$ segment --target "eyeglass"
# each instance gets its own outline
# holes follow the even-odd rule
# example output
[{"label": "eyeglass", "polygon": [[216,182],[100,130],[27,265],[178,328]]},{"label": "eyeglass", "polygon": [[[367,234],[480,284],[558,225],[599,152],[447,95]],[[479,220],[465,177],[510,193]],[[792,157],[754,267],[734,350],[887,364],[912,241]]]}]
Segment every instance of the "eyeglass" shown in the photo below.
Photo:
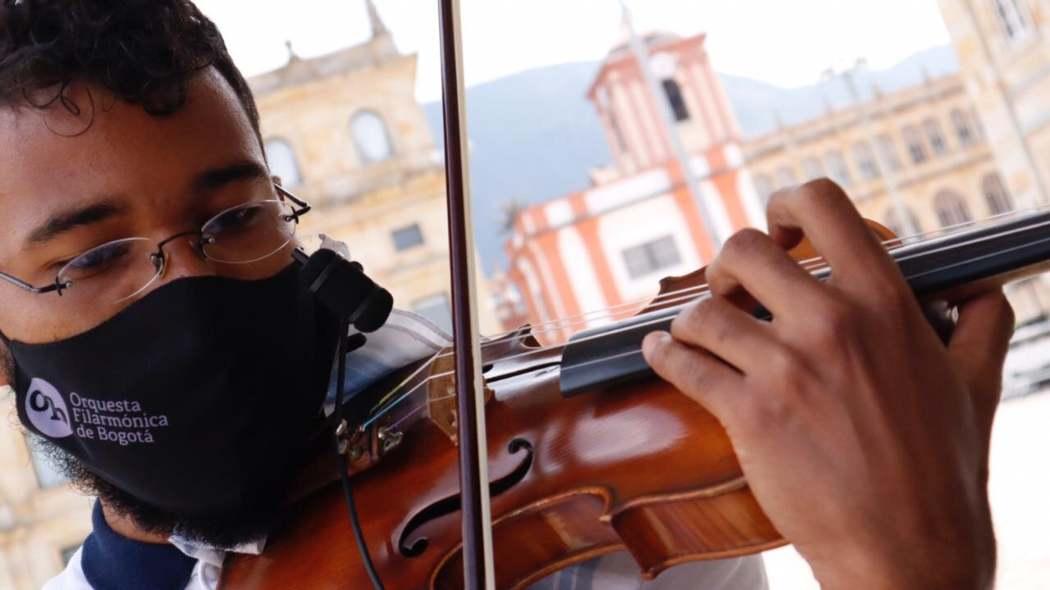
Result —
[{"label": "eyeglass", "polygon": [[158,243],[148,238],[133,237],[114,240],[92,248],[73,258],[60,268],[53,283],[39,287],[0,271],[0,278],[32,293],[74,294],[77,299],[99,302],[111,301],[119,303],[139,295],[165,273],[169,256],[163,251],[166,245],[178,239],[189,237],[194,248],[202,258],[221,264],[250,265],[263,261],[284,250],[293,241],[298,220],[311,209],[310,205],[279,186],[274,185],[281,198],[252,201],[224,210],[213,217],[198,230],[179,233]]}]

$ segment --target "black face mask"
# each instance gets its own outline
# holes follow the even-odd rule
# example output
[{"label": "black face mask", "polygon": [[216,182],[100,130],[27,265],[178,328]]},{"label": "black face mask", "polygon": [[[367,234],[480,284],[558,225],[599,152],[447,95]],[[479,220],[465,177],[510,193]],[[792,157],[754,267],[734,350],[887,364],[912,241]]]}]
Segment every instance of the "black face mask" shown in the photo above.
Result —
[{"label": "black face mask", "polygon": [[337,321],[319,309],[301,277],[298,263],[271,278],[252,282],[210,276],[182,279],[160,288],[96,328],[64,341],[32,345],[4,339],[14,356],[18,412],[23,425],[67,451],[93,473],[141,501],[172,514],[205,518],[267,509],[283,501],[287,487],[321,421],[321,409],[335,352]]}]

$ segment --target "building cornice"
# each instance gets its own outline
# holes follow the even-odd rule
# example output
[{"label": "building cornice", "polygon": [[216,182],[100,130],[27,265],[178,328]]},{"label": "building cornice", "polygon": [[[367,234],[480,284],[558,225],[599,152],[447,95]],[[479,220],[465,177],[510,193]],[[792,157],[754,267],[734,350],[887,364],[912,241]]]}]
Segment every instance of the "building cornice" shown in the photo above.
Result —
[{"label": "building cornice", "polygon": [[255,96],[259,97],[274,93],[286,88],[300,86],[313,82],[349,73],[378,67],[405,57],[398,52],[391,36],[385,33],[374,37],[365,43],[347,48],[325,55],[309,58],[302,58],[290,53],[289,61],[282,67],[266,73],[251,77],[248,82]]}]

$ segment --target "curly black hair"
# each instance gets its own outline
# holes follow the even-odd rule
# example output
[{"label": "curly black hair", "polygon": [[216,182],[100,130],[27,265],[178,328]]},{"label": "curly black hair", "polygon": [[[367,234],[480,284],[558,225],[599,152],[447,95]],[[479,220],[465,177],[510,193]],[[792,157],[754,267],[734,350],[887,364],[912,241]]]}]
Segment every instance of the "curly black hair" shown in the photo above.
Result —
[{"label": "curly black hair", "polygon": [[46,108],[57,103],[77,116],[82,109],[67,95],[72,82],[85,82],[103,87],[119,99],[142,106],[150,115],[165,116],[176,112],[185,104],[188,82],[203,69],[213,66],[234,89],[258,136],[259,115],[248,84],[233,62],[217,27],[189,0],[0,0],[0,106]]}]

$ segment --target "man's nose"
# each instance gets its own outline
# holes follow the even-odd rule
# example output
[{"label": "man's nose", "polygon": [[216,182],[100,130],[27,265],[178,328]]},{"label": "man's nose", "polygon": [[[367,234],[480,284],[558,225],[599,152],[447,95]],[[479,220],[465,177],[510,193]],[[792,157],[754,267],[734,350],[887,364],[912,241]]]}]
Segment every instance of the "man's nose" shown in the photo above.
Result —
[{"label": "man's nose", "polygon": [[164,245],[163,251],[165,258],[165,268],[160,280],[161,284],[184,278],[217,275],[216,271],[202,253],[198,245],[201,236],[191,235],[176,239]]}]

